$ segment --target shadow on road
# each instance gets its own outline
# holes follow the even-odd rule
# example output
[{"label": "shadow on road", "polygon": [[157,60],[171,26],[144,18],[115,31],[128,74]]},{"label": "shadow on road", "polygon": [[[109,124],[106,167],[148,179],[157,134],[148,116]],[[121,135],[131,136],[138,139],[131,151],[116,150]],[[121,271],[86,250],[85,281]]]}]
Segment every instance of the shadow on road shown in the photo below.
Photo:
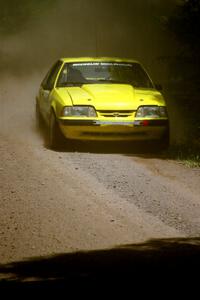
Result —
[{"label": "shadow on road", "polygon": [[[157,148],[152,143],[144,142],[126,142],[94,141],[69,141],[68,143],[64,144],[54,151],[59,152],[77,152],[82,153],[105,154],[118,154],[132,156],[141,156],[147,158],[159,158],[163,159],[167,158],[167,155],[165,151],[162,151]],[[49,149],[48,146],[44,145],[45,148]]]},{"label": "shadow on road", "polygon": [[71,253],[61,254],[44,257],[38,257],[23,261],[0,265],[0,288],[8,290],[19,289],[27,289],[27,291],[41,289],[50,292],[59,289],[66,291],[73,289],[75,293],[84,289],[91,289],[98,288],[100,293],[106,288],[115,293],[124,289],[130,291],[134,292],[157,291],[162,288],[166,289],[161,293],[165,295],[174,288],[181,291],[185,291],[191,287],[191,279],[193,289],[198,287],[199,281],[200,259],[200,238],[172,238],[168,239],[155,239],[139,244],[123,245],[110,249],[87,251],[82,251]]}]

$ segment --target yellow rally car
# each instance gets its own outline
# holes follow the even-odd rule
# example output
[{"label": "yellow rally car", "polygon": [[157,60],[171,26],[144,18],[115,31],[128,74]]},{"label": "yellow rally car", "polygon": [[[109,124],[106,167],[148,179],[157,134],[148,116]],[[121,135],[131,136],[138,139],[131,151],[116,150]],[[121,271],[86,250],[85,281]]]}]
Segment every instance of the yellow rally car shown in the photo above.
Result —
[{"label": "yellow rally car", "polygon": [[156,87],[142,65],[138,62],[133,60],[107,57],[108,58],[62,58],[56,62],[47,74],[41,84],[36,100],[36,106],[37,120],[44,119],[48,125],[49,131],[49,146],[55,149],[62,139],[68,140],[72,139],[81,140],[99,140],[120,141],[143,140],[167,141],[169,134],[169,125],[167,113],[166,104],[162,95]]}]

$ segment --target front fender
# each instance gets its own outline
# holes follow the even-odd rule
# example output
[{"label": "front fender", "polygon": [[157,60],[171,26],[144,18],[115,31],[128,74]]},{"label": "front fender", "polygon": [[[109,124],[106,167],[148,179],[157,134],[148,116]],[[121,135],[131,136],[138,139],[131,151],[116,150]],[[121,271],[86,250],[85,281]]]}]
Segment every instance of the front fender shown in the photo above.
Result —
[{"label": "front fender", "polygon": [[71,99],[69,95],[65,94],[65,97],[62,96],[60,92],[56,89],[55,88],[52,92],[51,97],[51,108],[54,112],[56,116],[56,118],[58,118],[60,117],[64,106],[68,105],[72,105]]},{"label": "front fender", "polygon": [[56,116],[57,118],[59,114],[59,112],[58,105],[57,105],[55,100],[52,100],[51,105],[51,110],[53,110]]}]

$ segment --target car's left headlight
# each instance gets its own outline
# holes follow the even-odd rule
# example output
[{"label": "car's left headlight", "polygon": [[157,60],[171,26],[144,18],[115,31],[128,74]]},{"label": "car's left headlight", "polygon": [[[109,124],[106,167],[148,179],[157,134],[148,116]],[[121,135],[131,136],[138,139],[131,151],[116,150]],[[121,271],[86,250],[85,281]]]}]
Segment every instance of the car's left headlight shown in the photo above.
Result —
[{"label": "car's left headlight", "polygon": [[145,117],[152,118],[166,118],[167,116],[167,111],[165,106],[140,106],[137,111],[135,117],[138,118],[147,118]]},{"label": "car's left headlight", "polygon": [[91,106],[65,106],[62,111],[62,116],[69,117],[75,116],[76,117],[96,117],[97,115],[95,109]]}]

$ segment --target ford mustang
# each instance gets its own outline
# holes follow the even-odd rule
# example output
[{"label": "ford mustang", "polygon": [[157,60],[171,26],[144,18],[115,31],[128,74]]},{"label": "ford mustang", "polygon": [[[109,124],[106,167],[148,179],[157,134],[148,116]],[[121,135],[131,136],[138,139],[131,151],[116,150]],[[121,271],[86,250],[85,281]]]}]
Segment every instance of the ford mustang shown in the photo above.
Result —
[{"label": "ford mustang", "polygon": [[169,124],[166,105],[165,101],[158,87],[153,82],[141,63],[131,59],[109,58],[86,58],[64,58],[60,59],[54,64],[45,77],[42,82],[36,97],[36,109],[37,121],[44,120],[48,126],[49,138],[49,147],[53,149],[57,147],[64,140],[69,142],[72,138],[73,140],[136,141],[157,141],[160,143],[168,141],[169,133]]}]

